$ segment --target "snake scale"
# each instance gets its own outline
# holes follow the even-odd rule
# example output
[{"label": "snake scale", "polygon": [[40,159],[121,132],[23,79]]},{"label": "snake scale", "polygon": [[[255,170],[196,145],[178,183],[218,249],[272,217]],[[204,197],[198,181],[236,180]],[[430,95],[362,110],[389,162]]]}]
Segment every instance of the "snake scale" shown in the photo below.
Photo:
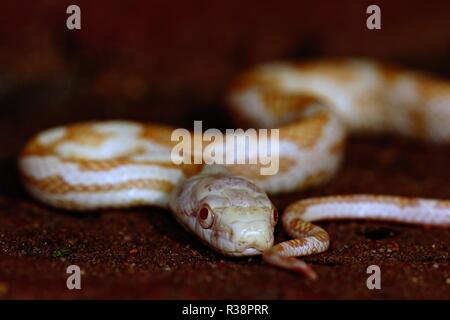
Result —
[{"label": "snake scale", "polygon": [[259,165],[215,165],[173,164],[170,156],[174,143],[170,138],[174,128],[167,126],[126,121],[105,121],[80,123],[58,127],[41,132],[29,141],[19,157],[19,169],[25,187],[33,197],[51,206],[72,210],[92,210],[104,208],[148,205],[169,208],[179,223],[216,251],[229,256],[245,256],[262,254],[263,259],[269,264],[302,273],[313,279],[317,275],[311,267],[297,257],[326,251],[330,240],[326,231],[310,222],[322,219],[380,219],[398,222],[450,227],[450,201],[378,195],[350,195],[303,199],[289,205],[281,217],[283,228],[293,239],[274,245],[274,228],[278,220],[278,212],[267,195],[301,190],[322,184],[332,178],[341,163],[347,133],[392,133],[435,142],[450,143],[450,82],[427,75],[362,59],[331,59],[305,62],[276,62],[258,66],[241,74],[232,85],[227,98],[230,112],[239,124],[260,128],[279,128],[279,172],[274,175],[260,175]]}]

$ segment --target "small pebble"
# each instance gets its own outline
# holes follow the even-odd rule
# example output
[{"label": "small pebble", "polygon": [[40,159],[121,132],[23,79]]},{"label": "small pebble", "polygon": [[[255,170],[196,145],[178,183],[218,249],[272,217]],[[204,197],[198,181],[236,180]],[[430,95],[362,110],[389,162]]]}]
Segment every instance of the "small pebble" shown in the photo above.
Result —
[{"label": "small pebble", "polygon": [[394,242],[390,242],[387,246],[388,250],[387,250],[388,252],[399,251],[400,247],[398,243]]}]

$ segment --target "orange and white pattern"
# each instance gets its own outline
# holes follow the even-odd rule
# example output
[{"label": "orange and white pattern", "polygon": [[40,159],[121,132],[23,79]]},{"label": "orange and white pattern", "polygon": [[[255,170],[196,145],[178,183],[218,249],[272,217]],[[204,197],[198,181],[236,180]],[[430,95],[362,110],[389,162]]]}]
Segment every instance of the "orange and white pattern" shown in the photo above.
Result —
[{"label": "orange and white pattern", "polygon": [[242,74],[232,86],[228,98],[231,113],[239,123],[260,128],[280,128],[279,155],[279,172],[274,175],[260,175],[259,165],[224,165],[219,167],[206,165],[174,165],[171,159],[171,151],[174,145],[170,138],[174,128],[126,121],[89,122],[50,129],[39,134],[28,143],[19,159],[19,167],[26,189],[37,199],[52,206],[74,210],[89,210],[110,207],[127,207],[135,205],[155,205],[169,208],[180,223],[208,245],[223,254],[236,256],[260,254],[270,264],[302,272],[312,278],[316,276],[313,270],[302,261],[293,257],[322,252],[329,247],[329,237],[325,230],[313,225],[309,221],[341,218],[384,219],[392,221],[449,227],[450,223],[450,206],[448,201],[403,198],[390,196],[356,195],[301,200],[289,206],[282,218],[283,226],[288,234],[296,239],[273,246],[273,229],[279,217],[266,194],[290,192],[322,184],[332,178],[341,163],[347,133],[394,133],[436,142],[450,142],[450,82],[426,75],[383,65],[371,61],[346,59],[348,60],[323,60],[304,63],[272,63],[257,67]]}]

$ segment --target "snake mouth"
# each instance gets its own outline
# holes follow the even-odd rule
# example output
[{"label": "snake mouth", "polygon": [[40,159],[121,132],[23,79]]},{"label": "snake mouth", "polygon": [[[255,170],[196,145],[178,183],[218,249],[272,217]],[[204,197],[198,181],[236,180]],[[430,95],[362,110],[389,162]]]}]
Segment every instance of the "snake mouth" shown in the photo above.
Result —
[{"label": "snake mouth", "polygon": [[244,256],[248,256],[259,255],[263,253],[264,252],[258,249],[253,247],[249,247],[249,248],[244,249],[241,254]]},{"label": "snake mouth", "polygon": [[264,252],[263,251],[255,248],[254,247],[250,247],[243,250],[237,251],[239,250],[231,250],[229,251],[217,249],[220,253],[226,256],[231,257],[243,257],[260,255]]},{"label": "snake mouth", "polygon": [[[266,243],[260,245],[253,243],[246,246],[239,246],[234,242],[230,239],[224,238],[220,238],[221,245],[216,245],[214,249],[218,251],[225,255],[231,257],[236,257],[253,256],[260,255],[269,248],[273,246],[273,239],[269,239]],[[211,244],[208,245],[211,246]]]}]

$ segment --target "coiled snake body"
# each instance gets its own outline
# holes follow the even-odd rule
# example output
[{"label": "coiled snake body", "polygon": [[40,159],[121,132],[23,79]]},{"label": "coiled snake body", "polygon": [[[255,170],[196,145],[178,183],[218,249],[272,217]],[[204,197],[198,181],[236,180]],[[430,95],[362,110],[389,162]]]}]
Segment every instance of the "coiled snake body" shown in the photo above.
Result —
[{"label": "coiled snake body", "polygon": [[230,111],[241,123],[257,127],[280,127],[280,168],[276,175],[260,175],[259,165],[175,165],[171,160],[171,151],[175,143],[171,139],[172,127],[123,121],[88,122],[54,128],[40,133],[27,144],[19,159],[19,167],[25,185],[30,194],[42,202],[57,207],[75,210],[89,210],[110,207],[128,207],[138,205],[155,205],[169,208],[180,223],[213,249],[226,255],[235,256],[263,254],[263,259],[270,264],[304,273],[313,279],[317,274],[301,260],[294,257],[322,252],[330,246],[327,232],[309,222],[314,220],[349,218],[384,219],[401,222],[448,227],[450,223],[450,201],[375,195],[337,196],[302,200],[290,205],[281,217],[284,230],[294,239],[273,245],[273,231],[278,219],[278,213],[266,194],[294,191],[318,185],[330,179],[338,168],[343,151],[346,132],[395,133],[443,143],[450,143],[450,86],[448,82],[417,73],[385,66],[366,60],[324,60],[305,63],[272,63],[257,67],[243,74],[232,86],[229,98]]}]

